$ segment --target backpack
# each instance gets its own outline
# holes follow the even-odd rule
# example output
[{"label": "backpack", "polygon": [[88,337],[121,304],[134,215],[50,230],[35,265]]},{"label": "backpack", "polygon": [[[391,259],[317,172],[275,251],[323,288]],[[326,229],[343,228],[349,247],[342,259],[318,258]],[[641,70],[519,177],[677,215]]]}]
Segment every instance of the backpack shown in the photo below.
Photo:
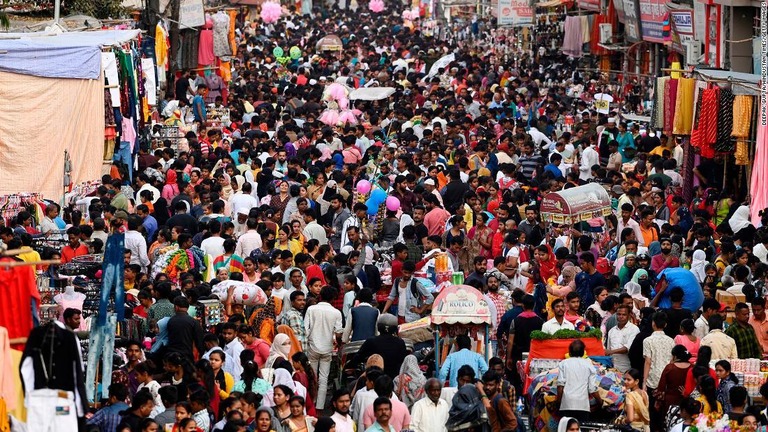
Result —
[{"label": "backpack", "polygon": [[[418,289],[418,280],[414,277],[412,277],[410,282],[409,289],[413,297],[417,300],[417,304],[421,305],[423,301],[423,297]],[[401,278],[397,278],[393,283],[393,287],[395,287],[399,290]]]}]

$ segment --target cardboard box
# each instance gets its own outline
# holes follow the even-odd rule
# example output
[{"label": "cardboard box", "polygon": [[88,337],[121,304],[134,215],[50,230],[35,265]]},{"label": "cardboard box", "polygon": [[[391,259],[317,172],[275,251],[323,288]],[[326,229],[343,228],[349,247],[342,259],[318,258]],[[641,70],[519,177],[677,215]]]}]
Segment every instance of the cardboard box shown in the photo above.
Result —
[{"label": "cardboard box", "polygon": [[742,294],[736,294],[730,293],[724,290],[718,290],[716,294],[716,300],[721,303],[726,305],[729,311],[735,311],[735,305],[740,302],[746,302],[746,297]]}]

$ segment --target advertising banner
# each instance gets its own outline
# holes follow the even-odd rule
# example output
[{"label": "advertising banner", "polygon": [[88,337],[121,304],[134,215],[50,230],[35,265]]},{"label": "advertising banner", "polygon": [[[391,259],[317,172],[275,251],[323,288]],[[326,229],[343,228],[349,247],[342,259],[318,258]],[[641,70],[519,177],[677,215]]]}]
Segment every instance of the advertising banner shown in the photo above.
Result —
[{"label": "advertising banner", "polygon": [[498,11],[497,22],[498,26],[513,26],[515,27],[533,25],[533,9],[529,4],[527,0],[499,0],[498,5]]},{"label": "advertising banner", "polygon": [[638,0],[623,0],[625,15],[625,37],[627,41],[633,43],[639,42],[643,39],[640,17],[639,3]]},{"label": "advertising banner", "polygon": [[667,17],[668,11],[666,6],[667,0],[639,0],[640,16],[642,30],[643,40],[653,42],[664,43],[664,22]]}]

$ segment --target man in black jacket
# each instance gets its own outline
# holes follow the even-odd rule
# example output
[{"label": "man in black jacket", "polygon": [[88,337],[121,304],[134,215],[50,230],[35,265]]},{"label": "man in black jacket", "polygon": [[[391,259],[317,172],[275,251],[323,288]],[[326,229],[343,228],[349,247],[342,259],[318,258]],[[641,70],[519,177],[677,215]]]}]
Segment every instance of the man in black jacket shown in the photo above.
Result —
[{"label": "man in black jacket", "polygon": [[447,211],[452,214],[455,214],[457,210],[463,203],[463,199],[466,192],[470,191],[469,185],[461,180],[460,173],[458,170],[454,169],[449,172],[450,180],[449,182],[442,191],[443,200]]},{"label": "man in black jacket", "polygon": [[198,321],[193,318],[188,314],[189,303],[186,297],[178,296],[174,301],[175,310],[176,314],[169,319],[167,326],[168,338],[167,353],[176,352],[186,357],[190,362],[194,362],[193,347],[196,347],[199,353],[203,353],[206,351],[203,343],[203,331]]}]

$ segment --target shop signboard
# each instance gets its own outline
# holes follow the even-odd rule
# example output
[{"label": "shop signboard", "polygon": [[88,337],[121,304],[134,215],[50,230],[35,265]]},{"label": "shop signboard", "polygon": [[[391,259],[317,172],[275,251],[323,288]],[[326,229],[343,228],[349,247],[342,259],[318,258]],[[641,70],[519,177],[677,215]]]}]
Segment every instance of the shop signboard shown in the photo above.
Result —
[{"label": "shop signboard", "polygon": [[533,9],[530,5],[527,0],[498,0],[498,7],[497,22],[498,26],[511,26],[516,27],[533,25]]},{"label": "shop signboard", "polygon": [[642,39],[650,42],[665,43],[663,28],[665,19],[666,20],[668,11],[666,6],[667,0],[639,0],[640,18],[642,25]]},{"label": "shop signboard", "polygon": [[591,11],[596,12],[601,12],[601,0],[578,0],[578,7],[583,10]]},{"label": "shop signboard", "polygon": [[622,0],[610,0],[614,2],[613,3],[620,23],[625,24],[626,20],[625,12],[624,7],[625,9],[624,1]]},{"label": "shop signboard", "polygon": [[671,38],[671,49],[679,53],[684,54],[686,53],[686,44],[695,41],[694,20],[694,12],[690,9],[679,10],[670,10]]},{"label": "shop signboard", "polygon": [[641,26],[639,4],[638,0],[623,0],[625,15],[625,37],[627,41],[633,43],[640,42],[643,38]]}]

